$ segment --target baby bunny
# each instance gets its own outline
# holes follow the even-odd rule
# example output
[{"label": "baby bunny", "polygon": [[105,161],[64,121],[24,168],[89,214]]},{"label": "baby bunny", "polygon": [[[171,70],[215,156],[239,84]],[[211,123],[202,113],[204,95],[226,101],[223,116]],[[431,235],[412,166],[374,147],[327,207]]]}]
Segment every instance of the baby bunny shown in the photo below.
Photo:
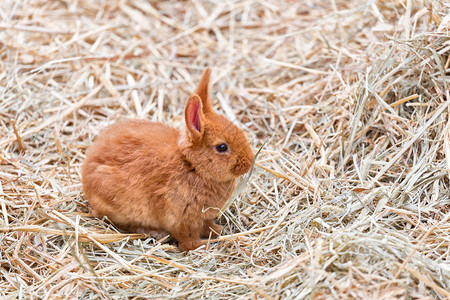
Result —
[{"label": "baby bunny", "polygon": [[202,245],[201,237],[215,236],[221,231],[222,227],[214,223],[214,218],[232,193],[238,177],[248,172],[254,158],[253,152],[242,131],[224,117],[215,113],[210,102],[208,88],[210,73],[209,67],[204,73],[196,92],[187,99],[184,112],[186,129],[179,130],[163,124],[142,120],[128,120],[110,126],[103,130],[88,149],[82,168],[82,179],[83,191],[96,217],[101,218],[105,216],[119,228],[133,232],[167,231],[179,242],[180,250],[187,251],[195,249]]}]

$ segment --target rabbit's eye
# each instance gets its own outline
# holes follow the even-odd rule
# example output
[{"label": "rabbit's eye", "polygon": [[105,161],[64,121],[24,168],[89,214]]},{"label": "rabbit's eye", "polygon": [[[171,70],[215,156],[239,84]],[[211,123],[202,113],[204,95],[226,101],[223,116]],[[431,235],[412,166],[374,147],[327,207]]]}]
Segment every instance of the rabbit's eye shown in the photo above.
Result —
[{"label": "rabbit's eye", "polygon": [[223,143],[221,144],[220,144],[216,146],[216,150],[221,153],[225,152],[229,149],[228,148],[227,144]]}]

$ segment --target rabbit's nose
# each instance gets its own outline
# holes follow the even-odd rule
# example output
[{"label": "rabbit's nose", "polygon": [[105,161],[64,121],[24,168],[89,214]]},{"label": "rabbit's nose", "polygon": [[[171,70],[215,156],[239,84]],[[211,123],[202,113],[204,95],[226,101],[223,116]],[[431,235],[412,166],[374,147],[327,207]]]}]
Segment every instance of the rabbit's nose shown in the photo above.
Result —
[{"label": "rabbit's nose", "polygon": [[248,172],[251,166],[252,162],[253,161],[246,157],[241,157],[243,158],[239,158],[236,163],[233,171],[234,175],[239,176],[244,174]]}]

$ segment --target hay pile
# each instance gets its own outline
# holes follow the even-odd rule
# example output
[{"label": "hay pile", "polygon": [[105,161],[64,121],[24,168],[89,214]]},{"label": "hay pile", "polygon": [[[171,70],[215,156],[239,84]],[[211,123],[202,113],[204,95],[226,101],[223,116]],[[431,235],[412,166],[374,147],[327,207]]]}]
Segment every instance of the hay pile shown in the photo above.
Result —
[{"label": "hay pile", "polygon": [[[449,96],[450,74],[450,4],[446,1],[393,0],[389,1],[335,0],[287,1],[149,1],[139,0],[86,1],[2,0],[0,12],[0,297],[19,298],[115,298],[160,296],[167,298],[256,298],[277,299],[294,297],[329,298],[442,298],[450,296],[450,202],[449,187],[450,153]],[[92,217],[81,192],[80,167],[87,146],[103,127],[122,118],[144,118],[181,126],[184,100],[193,91],[205,66],[212,66],[215,107],[246,130],[256,150],[263,146],[250,181],[219,221],[226,226],[218,242],[209,242],[205,248],[186,254],[180,253],[168,237],[160,242],[140,234],[125,234]]]}]

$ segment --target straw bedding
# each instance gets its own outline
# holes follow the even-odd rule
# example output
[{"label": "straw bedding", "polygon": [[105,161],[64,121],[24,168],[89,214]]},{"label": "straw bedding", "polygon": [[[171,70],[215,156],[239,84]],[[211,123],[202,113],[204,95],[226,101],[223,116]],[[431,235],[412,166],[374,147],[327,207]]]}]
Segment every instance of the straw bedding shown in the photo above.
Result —
[{"label": "straw bedding", "polygon": [[[85,1],[3,0],[0,9],[0,298],[209,298],[220,299],[241,298],[280,299],[293,297],[323,299],[445,298],[450,296],[450,227],[449,162],[450,4],[446,1],[391,0],[229,1]],[[93,218],[81,191],[80,168],[87,147],[104,126],[124,118],[144,118],[182,127],[183,104],[207,66],[213,67],[213,94],[216,108],[246,131],[255,150],[260,149],[251,178],[219,219],[225,227],[221,237],[188,254],[179,252],[170,236],[157,241],[149,236],[119,232],[107,222]]]}]

